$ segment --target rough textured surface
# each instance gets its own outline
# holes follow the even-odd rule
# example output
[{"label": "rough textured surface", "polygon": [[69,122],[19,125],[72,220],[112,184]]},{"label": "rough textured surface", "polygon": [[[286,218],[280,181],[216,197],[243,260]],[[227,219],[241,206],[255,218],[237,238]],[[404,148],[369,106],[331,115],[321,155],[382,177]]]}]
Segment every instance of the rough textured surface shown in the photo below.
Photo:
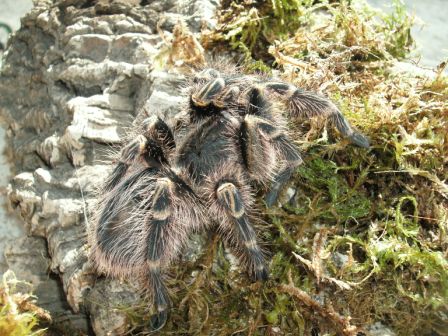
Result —
[{"label": "rough textured surface", "polygon": [[[94,332],[98,335],[120,335],[128,328],[127,314],[110,309],[119,301],[130,305],[140,297],[136,292],[115,280],[97,278],[87,260],[86,233],[86,212],[97,188],[109,170],[107,153],[111,146],[120,144],[126,131],[139,112],[159,114],[164,117],[176,113],[179,101],[176,88],[183,77],[154,70],[154,61],[166,43],[157,30],[157,22],[166,37],[180,19],[185,21],[193,31],[200,29],[204,17],[211,18],[218,3],[211,1],[144,1],[141,6],[135,1],[68,1],[39,1],[33,10],[22,19],[22,28],[11,38],[4,61],[0,81],[0,110],[11,143],[8,155],[19,174],[14,177],[8,190],[11,206],[23,218],[29,238],[22,239],[7,249],[6,256],[8,264],[20,277],[33,283],[42,306],[60,318],[71,330],[86,333]],[[213,20],[209,20],[207,26],[213,25]]]}]

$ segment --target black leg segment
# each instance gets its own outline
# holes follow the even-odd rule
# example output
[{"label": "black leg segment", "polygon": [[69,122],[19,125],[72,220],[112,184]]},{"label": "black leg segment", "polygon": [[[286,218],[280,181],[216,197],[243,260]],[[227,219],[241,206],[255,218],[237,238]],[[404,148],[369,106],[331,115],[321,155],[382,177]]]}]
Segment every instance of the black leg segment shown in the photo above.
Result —
[{"label": "black leg segment", "polygon": [[255,280],[266,280],[268,277],[268,270],[261,250],[258,245],[255,231],[249,221],[242,198],[241,194],[237,188],[233,183],[225,182],[219,185],[217,189],[217,197],[218,201],[226,210],[228,217],[234,226],[233,231],[236,236],[235,238],[247,259],[250,265],[250,272],[254,277]]},{"label": "black leg segment", "polygon": [[271,107],[271,105],[268,100],[264,95],[264,90],[254,85],[249,91],[247,95],[248,101],[249,102],[246,113],[261,116],[269,116],[265,111]]},{"label": "black leg segment", "polygon": [[151,317],[151,326],[153,330],[157,330],[163,327],[167,319],[169,307],[169,298],[167,290],[162,280],[161,267],[161,259],[167,246],[163,236],[172,212],[172,201],[170,195],[174,186],[172,181],[167,178],[161,178],[157,180],[155,189],[153,195],[151,211],[147,218],[149,230],[147,241],[147,261],[149,277],[149,283],[152,292],[157,313]]},{"label": "black leg segment", "polygon": [[135,203],[140,203],[140,200],[135,200],[132,198],[138,198],[141,192],[149,186],[139,183],[144,180],[148,181],[159,171],[155,168],[145,168],[126,177],[116,188],[114,195],[111,195],[106,199],[98,218],[98,225],[96,229],[96,234],[98,242],[98,246],[105,254],[111,254],[116,247],[117,242],[124,233],[120,228],[119,218],[132,215],[128,213],[131,209],[134,209]]},{"label": "black leg segment", "polygon": [[303,163],[302,158],[297,148],[285,134],[278,134],[273,140],[276,146],[278,152],[280,153],[284,160],[283,164],[275,176],[271,187],[265,198],[266,205],[269,207],[273,206],[276,201],[277,201],[279,194],[285,185],[290,179],[295,170],[299,165]]},{"label": "black leg segment", "polygon": [[[244,161],[249,171],[254,178],[260,177],[265,180],[272,181],[272,186],[265,198],[266,204],[270,207],[275,203],[282,188],[288,182],[296,167],[303,162],[298,150],[289,138],[287,134],[283,129],[276,127],[268,120],[257,116],[247,115],[242,123],[241,132],[242,153]],[[273,161],[273,157],[278,159]]]},{"label": "black leg segment", "polygon": [[365,148],[369,148],[370,142],[368,138],[362,134],[353,130],[353,129],[343,115],[338,111],[339,113],[334,114],[331,119],[332,124],[337,128],[340,133],[351,141],[351,142],[359,147]]}]

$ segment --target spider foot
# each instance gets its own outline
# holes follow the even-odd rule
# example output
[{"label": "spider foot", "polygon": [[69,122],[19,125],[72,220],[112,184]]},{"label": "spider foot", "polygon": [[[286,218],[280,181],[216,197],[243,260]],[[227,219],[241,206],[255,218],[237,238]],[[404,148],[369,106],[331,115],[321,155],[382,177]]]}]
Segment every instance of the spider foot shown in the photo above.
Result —
[{"label": "spider foot", "polygon": [[369,148],[370,144],[370,142],[368,138],[362,134],[360,133],[354,132],[352,135],[348,136],[348,139],[354,144],[360,147],[365,148]]},{"label": "spider foot", "polygon": [[149,325],[150,331],[154,332],[159,330],[163,328],[167,321],[168,317],[168,310],[166,309],[164,310],[152,315],[150,318]]},{"label": "spider foot", "polygon": [[253,277],[255,281],[260,281],[264,282],[268,280],[269,276],[269,271],[266,265],[262,264],[264,265],[260,265],[258,269],[255,270]]},{"label": "spider foot", "polygon": [[265,202],[267,207],[270,208],[274,205],[278,198],[280,190],[282,186],[277,184],[273,186],[272,186],[270,191],[266,194],[265,198]]}]

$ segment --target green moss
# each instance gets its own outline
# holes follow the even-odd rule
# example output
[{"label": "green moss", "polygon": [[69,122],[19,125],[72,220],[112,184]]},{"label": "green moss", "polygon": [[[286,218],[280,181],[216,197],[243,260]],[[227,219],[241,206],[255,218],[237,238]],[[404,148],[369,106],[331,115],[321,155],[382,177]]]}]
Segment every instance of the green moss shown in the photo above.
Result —
[{"label": "green moss", "polygon": [[225,41],[232,49],[237,50],[243,54],[246,62],[252,63],[254,54],[257,54],[256,62],[262,62],[260,58],[264,58],[272,62],[272,58],[267,54],[267,46],[271,44],[276,40],[286,38],[302,24],[307,21],[312,10],[317,7],[312,6],[313,0],[272,0],[261,2],[257,5],[249,1],[235,1],[225,2],[222,7],[224,8],[219,14],[219,28],[212,32],[207,32],[203,37],[203,44],[207,45],[212,44],[216,47],[216,44]]},{"label": "green moss", "polygon": [[[256,60],[271,64],[274,60],[268,52],[270,46],[276,45],[291,38],[294,34],[299,32],[305,46],[299,50],[288,50],[288,54],[297,59],[302,59],[306,60],[343,50],[348,47],[361,47],[356,52],[356,57],[374,61],[380,58],[405,58],[413,44],[410,32],[413,22],[413,18],[409,16],[401,0],[393,0],[393,10],[388,14],[373,9],[363,1],[353,1],[345,0],[335,3],[330,3],[326,1],[300,0],[270,0],[256,4],[251,1],[229,1],[219,15],[219,25],[215,31],[205,33],[203,37],[203,44],[216,46],[217,42],[228,43],[232,49],[240,51],[244,56],[246,61]],[[319,32],[320,48],[315,48],[315,41],[312,36]]]},{"label": "green moss", "polygon": [[[359,291],[365,288],[369,282],[375,283],[377,287],[362,291],[366,294],[364,303],[375,318],[383,320],[389,318],[396,332],[403,335],[425,333],[437,328],[439,321],[439,316],[446,308],[448,293],[448,262],[443,252],[427,245],[425,241],[421,239],[417,210],[417,200],[411,196],[404,196],[398,200],[394,214],[389,221],[373,223],[366,232],[356,235],[336,235],[331,241],[328,247],[329,252],[349,253],[351,262],[346,264],[341,270],[330,258],[328,268],[340,273],[344,280],[357,285]],[[406,201],[411,203],[414,210],[414,216],[410,219],[404,216],[401,210]],[[420,317],[416,320],[412,320],[415,315]]]}]

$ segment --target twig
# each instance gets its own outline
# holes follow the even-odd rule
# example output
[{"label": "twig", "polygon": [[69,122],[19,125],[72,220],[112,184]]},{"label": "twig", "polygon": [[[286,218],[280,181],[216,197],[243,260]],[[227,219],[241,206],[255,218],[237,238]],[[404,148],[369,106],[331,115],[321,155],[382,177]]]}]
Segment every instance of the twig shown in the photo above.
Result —
[{"label": "twig", "polygon": [[342,335],[347,336],[356,336],[359,330],[359,328],[350,324],[351,317],[349,315],[348,317],[342,316],[334,310],[333,306],[326,304],[328,305],[323,306],[318,302],[312,298],[305,292],[296,287],[295,286],[292,279],[291,273],[290,271],[288,275],[289,285],[280,285],[279,290],[293,297],[306,306],[314,313],[318,314],[323,318],[328,320],[334,325]]}]

